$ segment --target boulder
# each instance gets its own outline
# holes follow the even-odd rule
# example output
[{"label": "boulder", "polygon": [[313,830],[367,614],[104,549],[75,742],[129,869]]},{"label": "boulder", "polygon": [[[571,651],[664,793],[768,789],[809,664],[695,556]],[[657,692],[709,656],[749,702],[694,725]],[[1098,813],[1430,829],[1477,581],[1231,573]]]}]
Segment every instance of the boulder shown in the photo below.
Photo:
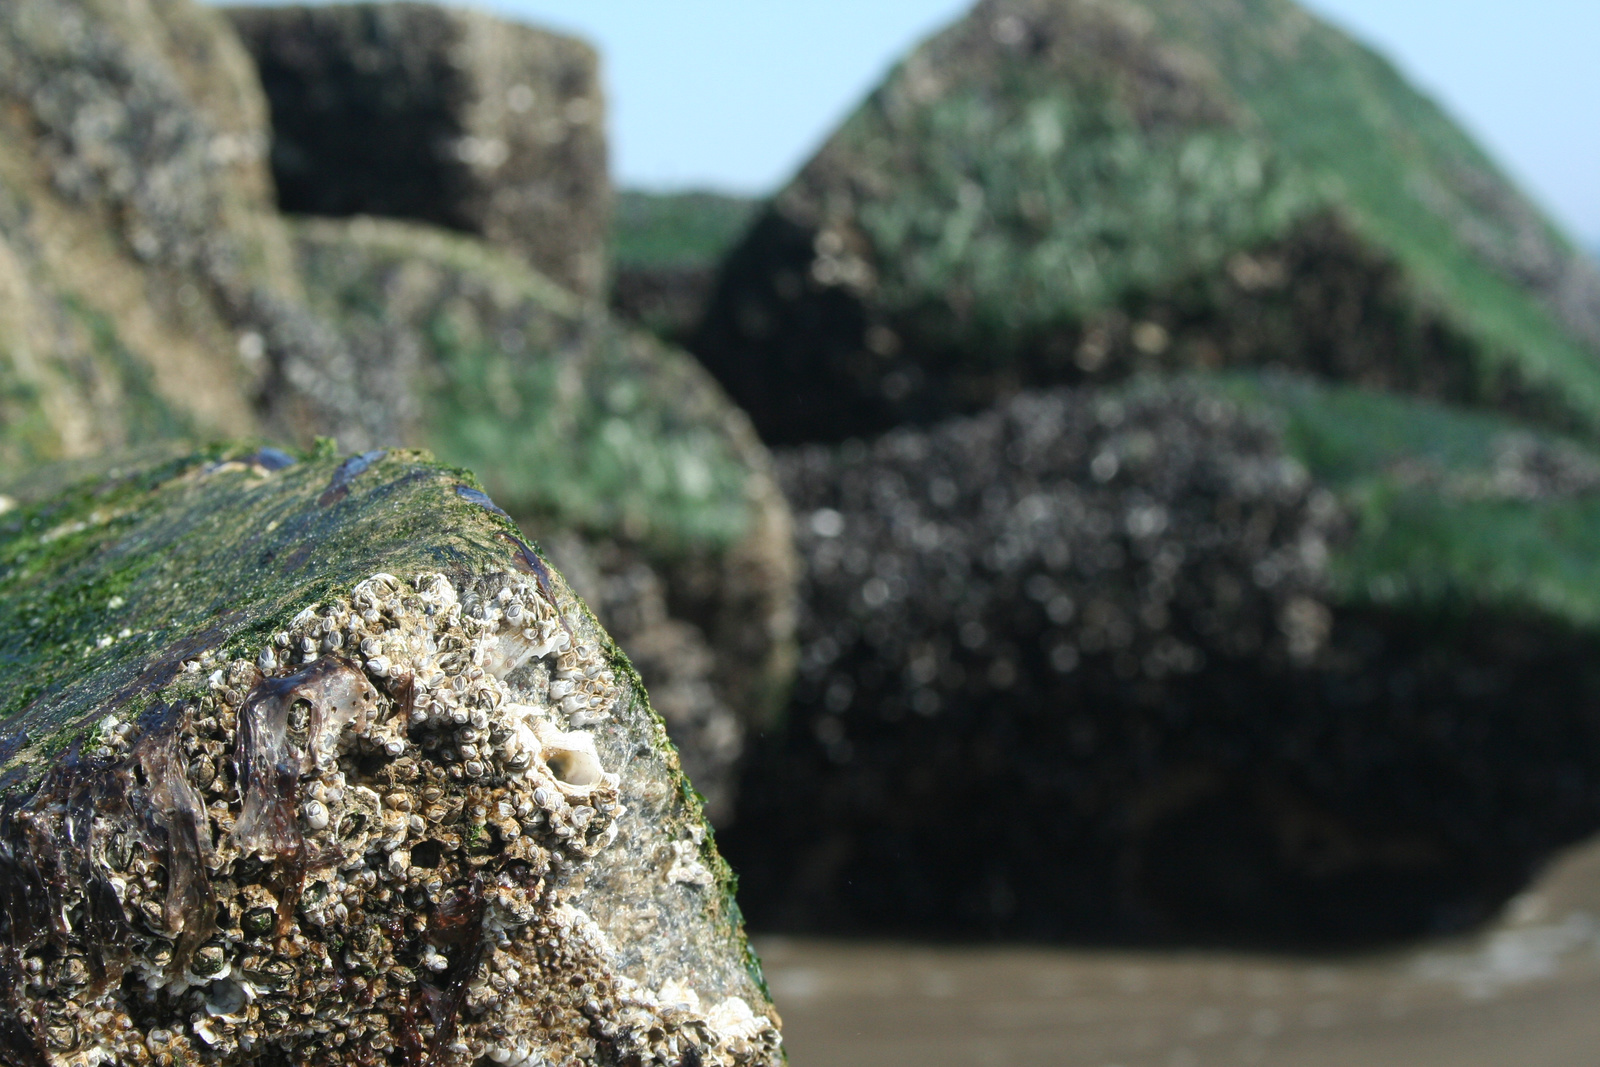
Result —
[{"label": "boulder", "polygon": [[734,765],[748,727],[765,723],[781,706],[792,669],[795,560],[786,505],[771,473],[770,458],[743,416],[691,356],[638,331],[626,329],[507,255],[476,240],[418,224],[376,219],[305,220],[295,223],[299,261],[317,312],[341,331],[359,366],[406,398],[398,414],[401,436],[479,473],[502,506],[576,574],[594,575],[580,586],[648,677],[699,788],[720,821],[731,812]]},{"label": "boulder", "polygon": [[1455,930],[1488,917],[1558,848],[1600,827],[1600,471],[1596,453],[1513,423],[1374,392],[1269,376],[1178,381],[1024,394],[983,415],[837,446],[810,445],[778,455],[804,564],[798,681],[788,719],[748,762],[739,822],[722,841],[740,874],[746,912],[760,929],[1101,938],[1243,939],[1280,945],[1352,944]]},{"label": "boulder", "polygon": [[834,441],[982,407],[1022,387],[1115,380],[1136,371],[1272,365],[1373,387],[1486,406],[1593,433],[1600,428],[1600,274],[1456,125],[1381,58],[1287,0],[982,0],[969,15],[910,54],[767,207],[724,263],[717,291],[691,344],[771,442]]},{"label": "boulder", "polygon": [[9,948],[0,966],[0,1059],[20,1065],[312,1062],[330,1064],[782,1063],[777,1024],[742,933],[730,875],[635,672],[592,615],[469,476],[414,452],[376,451],[345,458],[221,447],[177,460],[104,463],[100,474],[48,495],[49,475],[8,492],[0,524],[0,900]]},{"label": "boulder", "polygon": [[244,434],[258,427],[296,438],[340,428],[352,446],[370,442],[383,428],[361,422],[357,389],[336,340],[305,314],[287,236],[273,209],[266,165],[266,109],[248,59],[216,12],[183,0],[19,0],[0,9],[0,465],[91,454],[100,449],[163,437]]},{"label": "boulder", "polygon": [[240,7],[226,11],[258,68],[272,113],[272,168],[281,207],[290,212],[337,216],[367,214],[419,220],[471,233],[515,253],[567,289],[593,299],[603,295],[610,192],[597,54],[584,42],[474,12],[416,3],[365,3],[330,7]]}]

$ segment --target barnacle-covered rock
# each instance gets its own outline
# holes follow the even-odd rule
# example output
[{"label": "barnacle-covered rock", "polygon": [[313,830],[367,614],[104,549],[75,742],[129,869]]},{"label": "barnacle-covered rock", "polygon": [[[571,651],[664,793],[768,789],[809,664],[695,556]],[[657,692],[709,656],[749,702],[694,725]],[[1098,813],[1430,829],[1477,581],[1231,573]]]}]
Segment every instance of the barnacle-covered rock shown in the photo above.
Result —
[{"label": "barnacle-covered rock", "polygon": [[452,1065],[573,1063],[750,1064],[781,1062],[777,1024],[740,929],[730,876],[634,671],[586,609],[467,475],[405,451],[297,459],[276,450],[219,449],[174,461],[106,465],[101,475],[40,499],[40,481],[8,489],[0,526],[0,998],[0,1058],[19,1065],[200,1064]]},{"label": "barnacle-covered rock", "polygon": [[334,6],[239,7],[226,11],[258,66],[273,116],[272,168],[281,206],[285,211],[336,216],[367,214],[420,220],[470,232],[524,257],[531,265],[575,293],[594,299],[603,293],[610,190],[598,56],[585,42],[487,15],[422,3],[365,3]]},{"label": "barnacle-covered rock", "polygon": [[303,309],[290,244],[273,207],[266,164],[266,107],[249,61],[220,15],[188,0],[18,0],[0,5],[0,465],[89,454],[104,448],[167,437],[247,433],[265,409],[270,427],[288,435],[338,429],[351,446],[381,435],[381,405],[364,409],[336,336],[320,328]]},{"label": "barnacle-covered rock", "polygon": [[1384,395],[1289,380],[1243,378],[1024,395],[986,415],[837,447],[811,446],[778,455],[804,561],[799,678],[787,726],[749,762],[738,822],[722,842],[741,874],[746,911],[762,927],[1100,937],[1219,937],[1347,943],[1454,929],[1490,916],[1556,848],[1600,828],[1600,456],[1509,422]]},{"label": "barnacle-covered rock", "polygon": [[479,473],[497,501],[537,538],[558,546],[562,565],[593,579],[582,591],[631,655],[636,655],[701,791],[720,818],[731,810],[733,770],[748,726],[767,721],[780,704],[791,672],[795,565],[787,507],[772,475],[769,456],[742,414],[693,358],[586,305],[519,262],[471,238],[412,223],[366,218],[357,220],[303,219],[294,223],[300,260],[317,311],[341,329],[365,374],[384,378],[408,399],[398,413],[401,436]]},{"label": "barnacle-covered rock", "polygon": [[1022,386],[1117,379],[1138,368],[1278,365],[1372,386],[1503,407],[1596,431],[1600,417],[1600,274],[1445,116],[1377,56],[1287,0],[987,0],[903,61],[768,207],[727,260],[706,321],[691,343],[771,442],[834,440],[980,408]]}]

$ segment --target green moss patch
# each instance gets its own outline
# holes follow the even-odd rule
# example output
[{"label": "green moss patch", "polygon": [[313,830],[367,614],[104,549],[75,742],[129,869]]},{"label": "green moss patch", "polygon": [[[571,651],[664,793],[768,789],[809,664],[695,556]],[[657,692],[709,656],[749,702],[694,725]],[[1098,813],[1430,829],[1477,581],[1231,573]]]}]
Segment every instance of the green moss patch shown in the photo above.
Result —
[{"label": "green moss patch", "polygon": [[1344,602],[1390,608],[1435,608],[1449,613],[1484,608],[1549,616],[1570,627],[1600,626],[1600,454],[1578,441],[1491,414],[1455,409],[1435,403],[1288,377],[1240,376],[1214,380],[1226,396],[1278,424],[1287,450],[1347,508],[1351,523],[1348,539],[1334,548],[1330,570],[1336,596]]},{"label": "green moss patch", "polygon": [[721,550],[742,537],[751,519],[746,483],[759,447],[738,413],[692,358],[641,333],[623,329],[513,260],[471,241],[418,226],[367,220],[351,224],[318,221],[300,224],[300,249],[310,291],[361,352],[415,352],[416,395],[422,400],[414,434],[443,458],[478,470],[498,502],[519,517],[537,517],[558,526],[645,544],[660,555]]},{"label": "green moss patch", "polygon": [[0,716],[7,726],[0,750],[0,773],[9,778],[40,773],[36,760],[81,738],[109,711],[134,712],[203,684],[201,676],[184,670],[206,653],[229,656],[249,653],[302,609],[376,572],[512,568],[514,527],[456,494],[457,484],[477,485],[470,474],[435,464],[424,452],[380,452],[340,495],[327,492],[342,464],[335,458],[309,458],[277,471],[250,461],[251,449],[220,446],[190,456],[127,469],[82,481],[58,494],[0,515],[0,676],[7,681]]}]

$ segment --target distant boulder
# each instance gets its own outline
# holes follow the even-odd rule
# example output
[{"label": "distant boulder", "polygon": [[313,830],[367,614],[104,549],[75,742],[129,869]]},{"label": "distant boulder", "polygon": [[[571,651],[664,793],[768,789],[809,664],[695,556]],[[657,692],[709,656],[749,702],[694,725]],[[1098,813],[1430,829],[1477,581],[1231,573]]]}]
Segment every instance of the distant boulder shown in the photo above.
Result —
[{"label": "distant boulder", "polygon": [[590,298],[603,294],[610,191],[598,56],[582,41],[479,13],[420,3],[365,3],[314,7],[238,7],[226,12],[256,63],[271,109],[273,174],[281,207],[288,212],[338,216],[367,214],[425,221],[476,235],[517,254],[563,287]]},{"label": "distant boulder", "polygon": [[266,161],[266,108],[248,58],[215,10],[183,0],[129,4],[97,0],[17,0],[0,5],[0,468],[154,440],[267,431],[298,438],[338,430],[353,447],[381,438],[383,429],[365,421],[344,350],[304,310],[288,238],[274,210]]},{"label": "distant boulder", "polygon": [[1278,944],[1354,943],[1457,929],[1490,916],[1554,850],[1600,826],[1600,456],[1506,422],[1359,390],[1247,377],[1021,395],[990,413],[840,446],[810,446],[779,454],[803,558],[800,671],[789,719],[748,763],[739,822],[722,840],[740,875],[746,911],[761,929],[1109,938],[1245,939]]},{"label": "distant boulder", "polygon": [[1242,4],[1210,0],[984,0],[969,15],[910,54],[762,213],[724,263],[716,295],[691,344],[771,442],[831,441],[980,408],[1025,386],[1116,380],[1138,370],[1272,365],[1353,383],[1499,408],[1591,432],[1600,431],[1600,274],[1456,126],[1381,58],[1287,0]]}]

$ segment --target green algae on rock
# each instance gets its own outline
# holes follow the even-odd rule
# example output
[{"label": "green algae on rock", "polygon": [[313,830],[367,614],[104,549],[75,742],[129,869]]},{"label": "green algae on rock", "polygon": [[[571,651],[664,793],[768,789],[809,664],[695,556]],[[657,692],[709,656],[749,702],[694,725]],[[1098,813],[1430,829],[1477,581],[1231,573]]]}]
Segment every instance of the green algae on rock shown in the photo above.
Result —
[{"label": "green algae on rock", "polygon": [[576,528],[628,537],[664,554],[735,544],[751,527],[751,482],[763,477],[762,451],[747,423],[693,359],[638,332],[626,330],[514,259],[466,236],[403,221],[364,218],[349,222],[303,218],[294,222],[301,267],[319,312],[349,337],[364,367],[410,381],[411,402],[398,419],[400,434],[478,472],[506,508],[519,515],[557,515]]},{"label": "green algae on rock", "polygon": [[1600,275],[1449,121],[1379,58],[1286,0],[987,0],[905,60],[774,200],[725,263],[717,295],[692,345],[771,441],[833,440],[980,407],[1020,386],[1107,380],[1143,368],[1277,365],[1353,382],[1509,409],[1592,432],[1600,429]]},{"label": "green algae on rock", "polygon": [[[1600,453],[1506,418],[1288,376],[1237,376],[1025,393],[987,413],[860,442],[779,451],[804,562],[800,672],[788,721],[748,761],[739,817],[722,842],[740,872],[746,911],[764,928],[918,934],[1246,940],[1336,946],[1456,930],[1489,917],[1554,852],[1600,826]],[[961,865],[950,862],[951,840],[982,842]]]},{"label": "green algae on rock", "polygon": [[[479,473],[497,501],[543,541],[572,533],[596,545],[595,562],[618,556],[617,570],[642,562],[661,575],[674,614],[703,631],[715,658],[710,676],[735,732],[769,717],[780,703],[791,671],[794,562],[787,507],[771,473],[769,457],[741,412],[693,358],[582,303],[513,258],[471,238],[397,220],[301,220],[294,223],[300,259],[317,310],[342,330],[359,363],[400,386],[401,435]],[[721,791],[708,764],[692,777],[708,796]],[[700,714],[662,706],[674,727]],[[622,632],[625,645],[642,635]]]},{"label": "green algae on rock", "polygon": [[6,1063],[64,1065],[294,1062],[311,1064],[778,1063],[777,1027],[744,940],[730,882],[668,740],[628,662],[566,586],[466,474],[406,451],[299,459],[271,450],[217,448],[195,457],[124,465],[41,498],[37,480],[0,515],[0,663],[6,696],[0,739],[0,990],[8,1016],[0,1037]]}]

